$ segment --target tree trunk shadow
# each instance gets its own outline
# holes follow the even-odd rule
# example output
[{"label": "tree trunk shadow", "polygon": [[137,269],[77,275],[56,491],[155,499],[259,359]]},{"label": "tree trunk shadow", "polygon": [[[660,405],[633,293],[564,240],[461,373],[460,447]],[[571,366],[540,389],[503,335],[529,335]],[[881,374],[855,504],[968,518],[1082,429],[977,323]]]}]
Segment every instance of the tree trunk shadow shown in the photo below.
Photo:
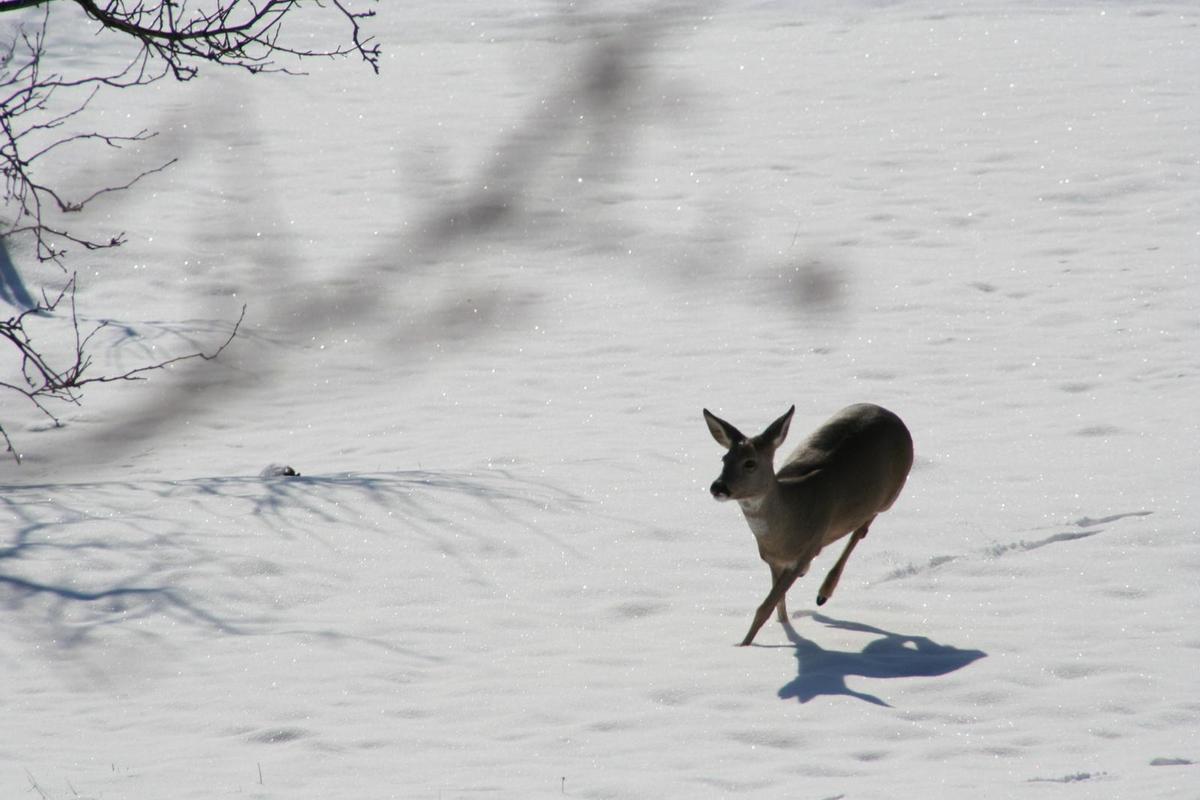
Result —
[{"label": "tree trunk shadow", "polygon": [[794,698],[803,704],[822,695],[844,695],[882,706],[891,706],[878,696],[850,689],[845,682],[848,676],[882,679],[914,677],[936,677],[956,671],[987,655],[984,651],[962,649],[937,643],[924,636],[911,636],[889,632],[869,625],[839,620],[813,613],[813,620],[829,627],[875,635],[859,652],[826,650],[816,643],[801,636],[789,622],[784,625],[785,632],[794,647],[797,660],[797,676],[778,691],[781,699]]}]

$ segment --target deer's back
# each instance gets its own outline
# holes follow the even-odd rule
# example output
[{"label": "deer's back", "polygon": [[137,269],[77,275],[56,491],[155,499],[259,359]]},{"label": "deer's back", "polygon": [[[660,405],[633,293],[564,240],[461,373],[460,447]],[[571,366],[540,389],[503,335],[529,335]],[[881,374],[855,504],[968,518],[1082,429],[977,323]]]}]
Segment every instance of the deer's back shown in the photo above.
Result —
[{"label": "deer's back", "polygon": [[884,408],[870,404],[856,404],[841,410],[815,431],[792,452],[776,474],[785,493],[797,495],[797,502],[825,504],[831,539],[843,535],[892,505],[900,493],[913,462],[913,447],[910,433],[898,416]]}]

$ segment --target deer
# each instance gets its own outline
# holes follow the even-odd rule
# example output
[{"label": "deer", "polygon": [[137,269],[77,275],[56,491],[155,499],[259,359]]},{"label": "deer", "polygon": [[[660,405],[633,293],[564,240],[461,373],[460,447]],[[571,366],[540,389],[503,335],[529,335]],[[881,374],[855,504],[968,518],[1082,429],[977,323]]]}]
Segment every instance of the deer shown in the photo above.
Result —
[{"label": "deer", "polygon": [[866,535],[877,515],[891,508],[905,484],[913,462],[913,445],[910,431],[896,414],[875,404],[861,403],[843,408],[807,437],[788,457],[779,470],[774,469],[774,453],[785,441],[795,409],[794,405],[757,436],[749,437],[705,408],[702,414],[715,441],[727,450],[719,477],[711,484],[710,492],[717,501],[737,501],[757,542],[760,557],[771,568],[772,588],[757,610],[741,646],[749,646],[774,609],[781,624],[789,625],[785,595],[796,579],[807,574],[811,562],[823,548],[849,534],[850,540],[819,588],[816,603],[823,606],[832,596],[852,551]]}]

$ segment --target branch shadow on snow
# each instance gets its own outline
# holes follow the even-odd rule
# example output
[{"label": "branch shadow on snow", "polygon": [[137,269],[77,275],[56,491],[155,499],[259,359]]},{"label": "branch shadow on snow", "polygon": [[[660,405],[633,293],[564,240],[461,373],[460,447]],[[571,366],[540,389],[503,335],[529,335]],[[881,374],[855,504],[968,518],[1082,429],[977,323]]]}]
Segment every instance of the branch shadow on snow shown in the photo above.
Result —
[{"label": "branch shadow on snow", "polygon": [[350,520],[353,514],[371,508],[395,518],[397,525],[468,567],[471,559],[459,555],[461,550],[471,550],[484,555],[520,556],[519,549],[494,537],[490,527],[463,524],[464,517],[480,515],[509,522],[563,550],[578,555],[576,547],[531,521],[528,514],[551,508],[575,508],[584,502],[582,497],[544,481],[518,475],[508,470],[493,468],[480,472],[412,470],[374,473],[348,473],[278,477],[218,477],[173,483],[184,491],[197,491],[211,497],[247,502],[253,515],[271,526],[281,536],[289,539],[301,534],[317,538],[320,527]]},{"label": "branch shadow on snow", "polygon": [[832,628],[875,635],[859,652],[826,650],[815,642],[801,636],[789,622],[783,627],[795,650],[798,666],[797,676],[778,691],[780,699],[796,699],[803,704],[819,696],[848,696],[881,706],[892,707],[878,696],[848,688],[847,677],[857,676],[878,679],[942,676],[957,671],[986,656],[984,651],[962,649],[937,643],[926,637],[898,634],[865,624],[838,620],[813,612],[810,619]]},{"label": "branch shadow on snow", "polygon": [[[140,621],[153,616],[226,634],[302,633],[322,637],[343,637],[335,631],[283,631],[261,578],[308,562],[277,563],[271,546],[241,548],[236,543],[263,532],[274,534],[279,545],[310,543],[337,552],[336,532],[351,526],[365,535],[406,536],[469,566],[481,554],[521,557],[523,543],[500,540],[481,520],[508,520],[510,526],[569,550],[574,548],[537,523],[537,514],[548,508],[575,507],[583,500],[542,481],[515,476],[500,469],[475,473],[416,471],[265,478],[257,476],[210,477],[178,481],[117,481],[0,486],[0,605],[10,618],[38,628],[60,648],[86,645],[91,635],[114,625],[141,637],[155,637]],[[304,581],[313,576],[291,572],[290,580]]]},{"label": "branch shadow on snow", "polygon": [[[95,502],[63,500],[74,489],[84,490],[88,485],[0,486],[0,513],[9,518],[7,539],[0,541],[0,604],[12,624],[22,619],[47,627],[49,638],[62,649],[83,645],[98,628],[120,624],[141,636],[139,621],[156,614],[226,633],[240,633],[239,629],[173,582],[179,570],[168,551],[171,535],[154,520],[136,512],[123,511],[117,504],[96,506]],[[135,489],[136,483],[93,484],[109,494]],[[212,559],[211,554],[195,554],[194,564]],[[113,563],[126,563],[125,569],[113,569]],[[122,536],[108,535],[115,528],[121,529]],[[89,571],[88,564],[104,565]]]}]

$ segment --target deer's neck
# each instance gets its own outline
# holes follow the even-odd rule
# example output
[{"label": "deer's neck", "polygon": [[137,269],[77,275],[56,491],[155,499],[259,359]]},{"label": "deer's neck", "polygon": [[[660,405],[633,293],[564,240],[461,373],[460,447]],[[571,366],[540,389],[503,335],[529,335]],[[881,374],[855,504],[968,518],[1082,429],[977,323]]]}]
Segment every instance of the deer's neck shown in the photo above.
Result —
[{"label": "deer's neck", "polygon": [[772,485],[771,489],[765,493],[757,496],[738,500],[739,504],[750,529],[757,539],[761,540],[769,538],[771,531],[771,521],[774,515],[778,492],[776,486]]}]

